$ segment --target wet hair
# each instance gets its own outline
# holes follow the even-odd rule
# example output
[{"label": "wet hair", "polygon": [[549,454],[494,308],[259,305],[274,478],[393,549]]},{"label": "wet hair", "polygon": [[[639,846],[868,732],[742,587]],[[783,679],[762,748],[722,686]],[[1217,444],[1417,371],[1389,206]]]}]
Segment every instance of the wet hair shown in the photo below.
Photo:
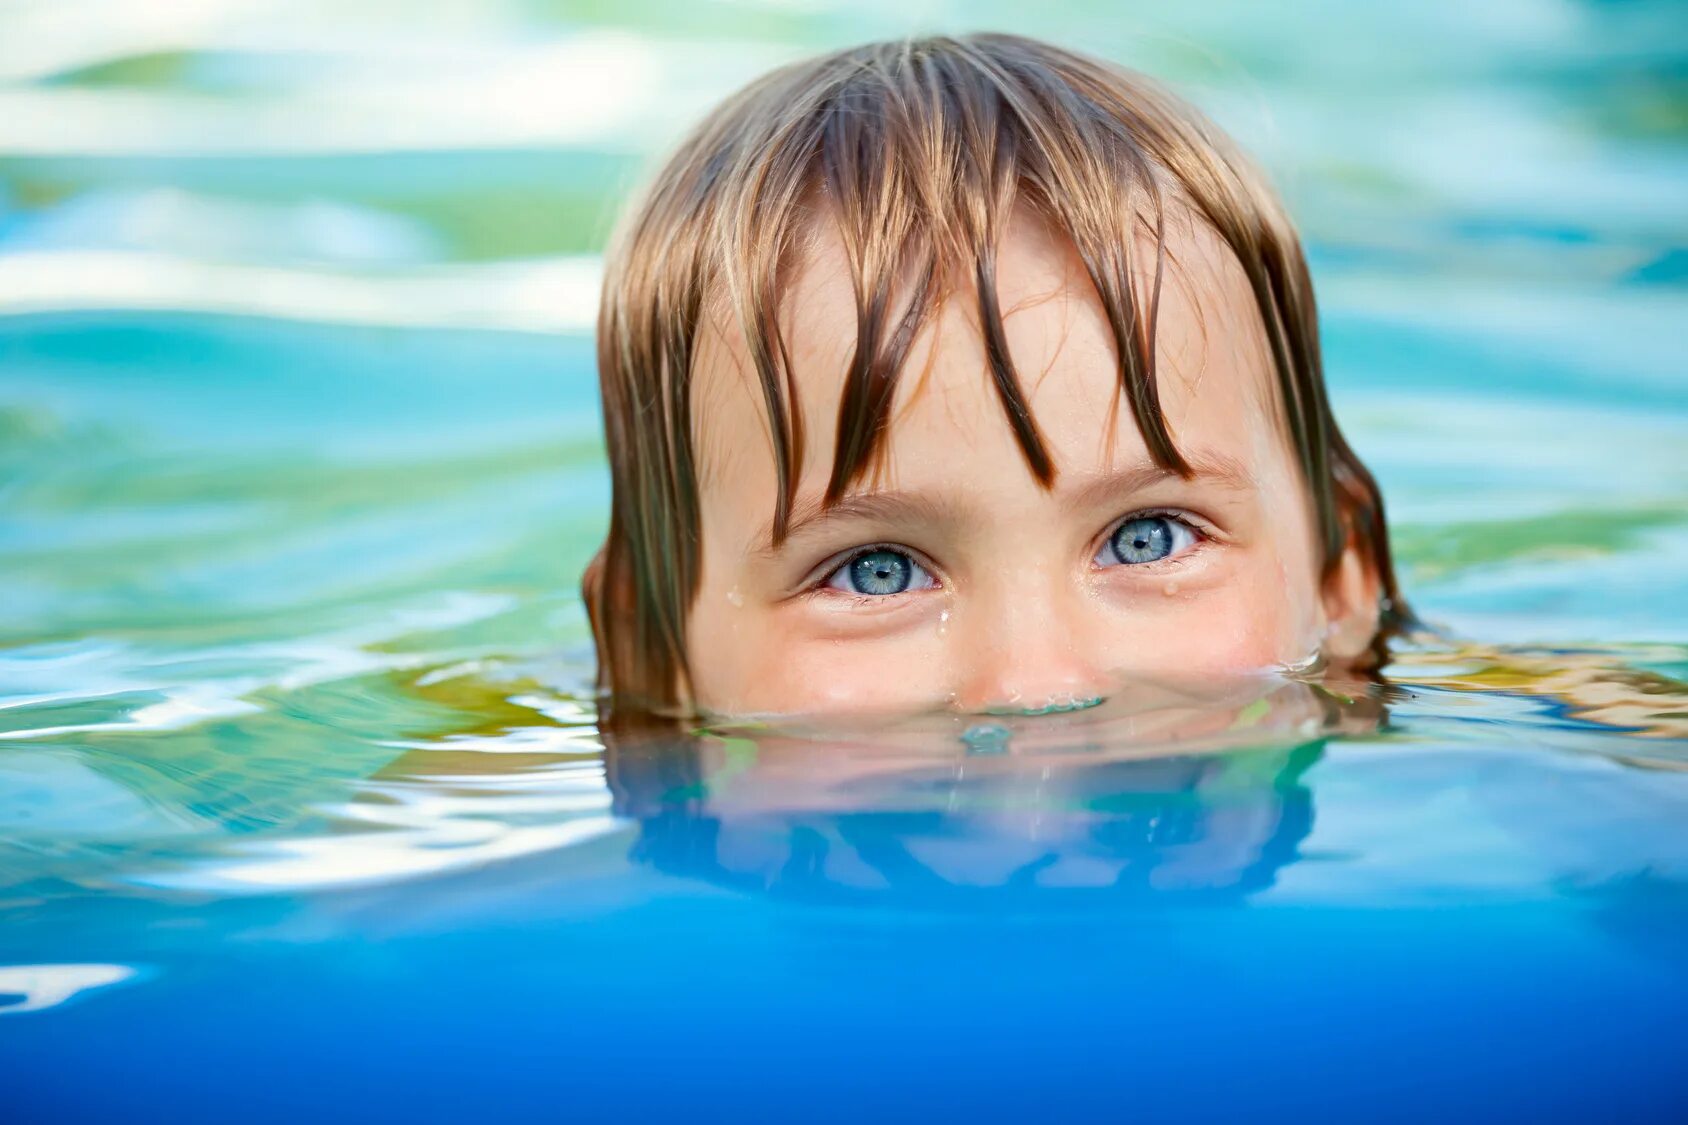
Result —
[{"label": "wet hair", "polygon": [[[1178,206],[1212,229],[1241,265],[1264,324],[1288,435],[1312,498],[1326,577],[1352,544],[1376,571],[1382,592],[1380,640],[1406,617],[1393,577],[1380,490],[1337,429],[1324,387],[1312,285],[1296,233],[1273,190],[1226,136],[1194,109],[1135,72],[1021,36],[982,34],[871,43],[774,70],[720,105],[683,141],[625,217],[608,255],[597,342],[612,495],[609,535],[582,582],[598,650],[600,687],[607,709],[672,710],[689,698],[685,624],[700,578],[700,514],[692,371],[702,327],[715,317],[742,333],[767,417],[777,478],[772,525],[776,545],[789,524],[805,437],[779,314],[784,286],[817,220],[835,224],[851,273],[858,317],[837,422],[836,453],[823,503],[834,503],[869,472],[883,451],[897,379],[918,335],[960,277],[976,306],[995,393],[1032,474],[1047,487],[1057,472],[1010,357],[996,287],[996,249],[1015,208],[1029,208],[1073,247],[1107,319],[1123,397],[1155,463],[1173,472],[1189,473],[1160,407],[1155,370],[1155,328],[1168,208]],[[1152,267],[1133,265],[1143,235],[1153,248]]]}]

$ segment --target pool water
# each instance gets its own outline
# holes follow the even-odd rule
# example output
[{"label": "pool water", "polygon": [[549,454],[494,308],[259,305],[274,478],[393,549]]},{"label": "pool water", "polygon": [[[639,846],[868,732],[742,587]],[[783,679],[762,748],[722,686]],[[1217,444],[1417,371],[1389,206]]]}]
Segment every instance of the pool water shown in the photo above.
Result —
[{"label": "pool water", "polygon": [[[437,5],[426,14],[361,0],[282,11],[220,0],[105,10],[69,1],[0,11],[0,1121],[552,1120],[579,1117],[1189,1118],[1687,1120],[1688,937],[1688,382],[1679,341],[1688,305],[1688,61],[1679,6],[1662,2],[1255,6],[1075,4],[1032,16],[1009,4]],[[1403,646],[1380,686],[1288,678],[1147,692],[1074,714],[968,723],[715,728],[606,743],[593,722],[590,643],[575,586],[604,528],[607,497],[589,334],[602,235],[641,167],[703,104],[792,53],[920,27],[1009,26],[1121,57],[1180,84],[1274,168],[1309,240],[1338,415],[1386,490],[1405,590],[1433,630]]]}]

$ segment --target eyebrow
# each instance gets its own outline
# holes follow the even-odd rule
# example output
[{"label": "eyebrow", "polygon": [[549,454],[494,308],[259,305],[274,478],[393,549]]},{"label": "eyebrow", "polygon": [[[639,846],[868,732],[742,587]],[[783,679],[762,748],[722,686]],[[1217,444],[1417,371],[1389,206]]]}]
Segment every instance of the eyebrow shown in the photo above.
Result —
[{"label": "eyebrow", "polygon": [[[786,543],[830,525],[855,521],[894,524],[927,524],[953,522],[958,516],[959,505],[947,496],[898,490],[876,490],[845,495],[830,506],[824,505],[818,496],[799,501],[792,509],[787,528]],[[760,530],[751,548],[756,554],[776,555],[784,545],[773,542],[773,523],[770,519]]]},{"label": "eyebrow", "polygon": [[1184,459],[1190,470],[1188,476],[1152,463],[1083,476],[1066,503],[1071,508],[1083,510],[1102,506],[1123,496],[1130,496],[1164,482],[1186,480],[1233,493],[1251,493],[1257,491],[1257,482],[1253,473],[1240,461],[1229,454],[1203,451],[1185,455]]},{"label": "eyebrow", "polygon": [[[1205,452],[1184,456],[1191,471],[1189,477],[1151,462],[1101,473],[1065,478],[1076,483],[1062,498],[1063,505],[1078,512],[1102,507],[1166,482],[1184,480],[1239,494],[1257,492],[1257,479],[1242,462],[1225,453]],[[856,521],[904,524],[930,524],[956,521],[962,503],[949,495],[887,489],[848,494],[827,507],[817,495],[798,502],[791,511],[786,539],[793,540],[832,524]],[[770,519],[760,530],[750,549],[760,555],[776,555],[783,545],[773,543],[773,523]]]}]

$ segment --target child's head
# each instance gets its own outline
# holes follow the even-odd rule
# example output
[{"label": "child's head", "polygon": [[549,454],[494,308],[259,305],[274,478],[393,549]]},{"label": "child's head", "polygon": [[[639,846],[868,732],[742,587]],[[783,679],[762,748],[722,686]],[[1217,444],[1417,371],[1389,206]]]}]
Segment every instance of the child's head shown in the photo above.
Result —
[{"label": "child's head", "polygon": [[584,581],[610,706],[740,713],[1039,706],[1104,696],[1131,678],[1217,678],[1324,658],[1350,664],[1372,659],[1397,608],[1379,491],[1338,431],[1325,397],[1312,289],[1296,235],[1273,192],[1208,121],[1137,74],[1021,37],[986,35],[866,45],[768,74],[710,114],[662,169],[609,254],[598,352],[614,495],[608,540]]}]

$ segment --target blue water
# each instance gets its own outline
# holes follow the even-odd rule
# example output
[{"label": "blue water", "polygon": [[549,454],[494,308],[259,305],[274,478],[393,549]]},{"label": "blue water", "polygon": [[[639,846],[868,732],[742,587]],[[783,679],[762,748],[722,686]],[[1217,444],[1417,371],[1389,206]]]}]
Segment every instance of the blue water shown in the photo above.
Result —
[{"label": "blue water", "polygon": [[[361,0],[273,15],[230,1],[88,10],[67,0],[0,14],[0,1121],[854,1119],[1688,1120],[1682,1017],[1688,1002],[1688,396],[1679,338],[1688,308],[1688,108],[1681,6],[1664,2],[1295,6],[910,4],[494,5],[402,10]],[[606,745],[595,725],[578,572],[602,536],[607,499],[589,335],[598,251],[611,215],[648,159],[704,104],[792,53],[904,30],[987,25],[1048,35],[1143,66],[1190,92],[1272,168],[1308,237],[1337,412],[1386,491],[1405,590],[1432,630],[1402,646],[1381,684],[1239,683],[1224,702],[1134,700],[965,742],[963,725],[729,731]]]}]

